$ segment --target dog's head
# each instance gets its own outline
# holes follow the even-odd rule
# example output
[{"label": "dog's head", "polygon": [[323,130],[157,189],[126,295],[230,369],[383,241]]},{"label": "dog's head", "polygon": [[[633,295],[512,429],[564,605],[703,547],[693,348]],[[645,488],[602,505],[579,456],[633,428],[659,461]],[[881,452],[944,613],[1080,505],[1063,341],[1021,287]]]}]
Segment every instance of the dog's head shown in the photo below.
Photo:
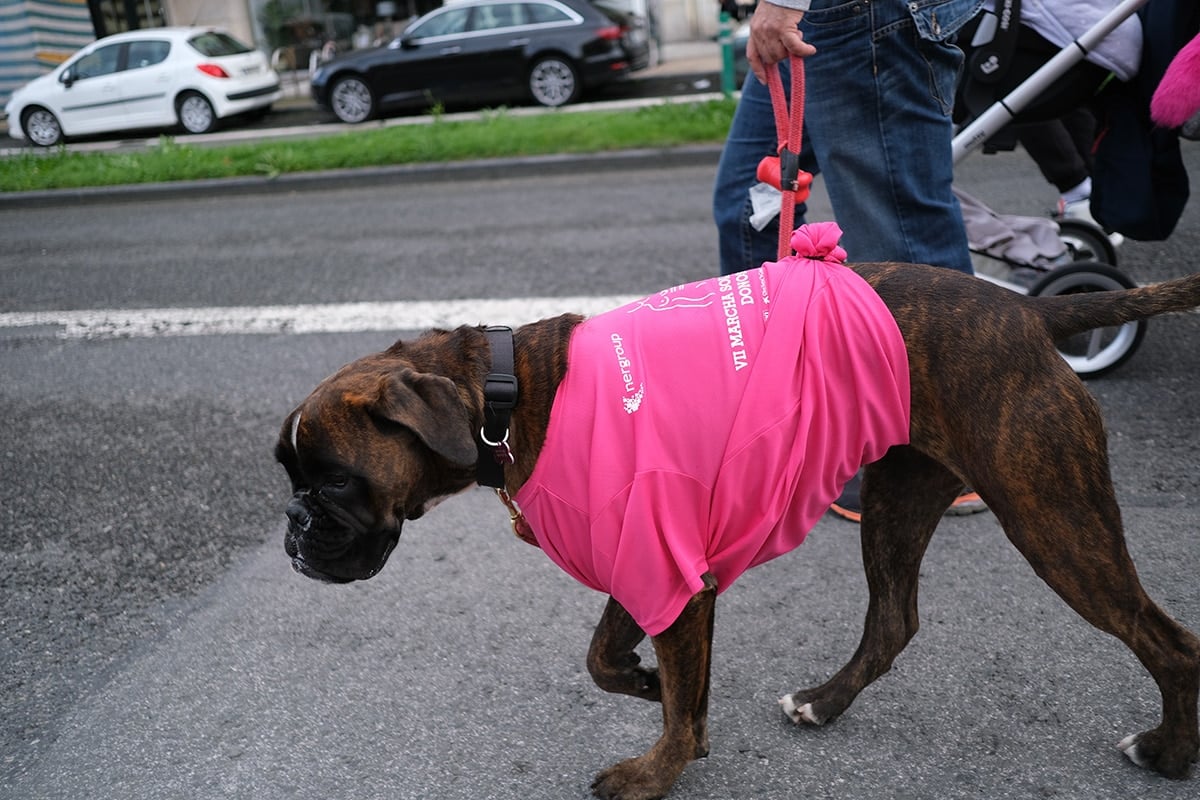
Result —
[{"label": "dog's head", "polygon": [[275,453],[291,479],[293,494],[286,511],[289,521],[284,545],[296,571],[315,579],[340,583],[370,578],[381,570],[399,538],[403,522],[420,517],[439,500],[472,484],[477,453],[470,413],[454,381],[444,376],[420,372],[383,354],[349,364],[324,382],[284,420]]}]

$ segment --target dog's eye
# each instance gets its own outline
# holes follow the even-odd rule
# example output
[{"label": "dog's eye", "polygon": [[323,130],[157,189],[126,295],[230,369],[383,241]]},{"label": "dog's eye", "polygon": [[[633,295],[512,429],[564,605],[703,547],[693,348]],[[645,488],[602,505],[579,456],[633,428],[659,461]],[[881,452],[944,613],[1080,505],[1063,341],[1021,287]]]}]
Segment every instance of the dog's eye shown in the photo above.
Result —
[{"label": "dog's eye", "polygon": [[339,490],[337,489],[343,489],[349,484],[349,478],[344,475],[333,475],[328,477],[323,486],[323,488]]}]

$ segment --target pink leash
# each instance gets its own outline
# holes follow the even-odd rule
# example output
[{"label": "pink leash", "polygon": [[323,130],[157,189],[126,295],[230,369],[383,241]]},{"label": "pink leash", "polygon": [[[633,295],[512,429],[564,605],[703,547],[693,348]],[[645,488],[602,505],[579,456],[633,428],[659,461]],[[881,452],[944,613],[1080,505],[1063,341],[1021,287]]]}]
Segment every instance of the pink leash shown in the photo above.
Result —
[{"label": "pink leash", "polygon": [[799,169],[799,157],[802,141],[804,93],[804,72],[803,59],[791,55],[791,91],[790,113],[777,63],[766,67],[768,86],[775,120],[778,142],[778,155],[763,158],[757,169],[757,179],[780,189],[783,195],[780,214],[778,256],[782,259],[792,254],[791,241],[795,220],[795,204],[807,201],[813,177],[810,173]]}]

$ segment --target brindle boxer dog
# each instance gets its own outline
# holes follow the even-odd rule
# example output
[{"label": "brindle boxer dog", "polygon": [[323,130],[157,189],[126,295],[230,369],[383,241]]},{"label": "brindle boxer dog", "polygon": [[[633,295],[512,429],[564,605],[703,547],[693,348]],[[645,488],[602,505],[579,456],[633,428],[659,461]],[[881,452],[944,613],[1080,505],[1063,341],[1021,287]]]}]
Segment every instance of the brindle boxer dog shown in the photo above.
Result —
[{"label": "brindle boxer dog", "polygon": [[[1200,306],[1200,274],[1134,290],[1039,298],[1024,297],[952,271],[908,265],[853,265],[891,310],[907,347],[911,384],[910,445],[894,447],[864,471],[861,539],[870,596],[861,645],[846,665],[822,686],[797,691],[780,701],[794,722],[821,725],[843,714],[862,690],[885,671],[918,630],[917,576],[924,551],[943,513],[965,484],[979,492],[1012,542],[1046,583],[1089,623],[1123,641],[1151,673],[1162,694],[1162,719],[1157,728],[1127,737],[1119,746],[1132,761],[1173,778],[1187,777],[1200,749],[1197,726],[1200,640],[1168,616],[1144,592],[1127,551],[1109,470],[1105,433],[1097,404],[1052,345],[1066,335]],[[294,484],[285,547],[299,573],[334,583],[369,578],[379,572],[399,538],[403,521],[417,519],[439,500],[476,482],[477,433],[484,419],[484,382],[492,360],[483,329],[464,326],[452,331],[437,330],[353,362],[321,384],[283,423],[276,453]],[[716,583],[707,575],[706,587],[694,595],[673,624],[652,639],[658,669],[642,668],[634,649],[646,636],[622,606],[610,597],[587,654],[588,669],[601,689],[662,702],[665,730],[650,751],[601,771],[592,787],[603,798],[656,798],[665,795],[688,762],[708,752],[707,711]],[[527,325],[515,331],[515,370],[521,394],[512,417],[507,487],[514,492],[530,477],[544,440],[556,388],[564,378],[569,340],[581,318],[567,315]]]}]

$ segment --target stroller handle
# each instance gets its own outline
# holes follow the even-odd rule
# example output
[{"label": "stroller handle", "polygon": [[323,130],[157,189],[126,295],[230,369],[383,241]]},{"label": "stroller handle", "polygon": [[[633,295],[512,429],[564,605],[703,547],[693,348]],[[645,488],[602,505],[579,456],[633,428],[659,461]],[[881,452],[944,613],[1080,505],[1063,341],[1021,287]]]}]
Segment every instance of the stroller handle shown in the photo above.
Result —
[{"label": "stroller handle", "polygon": [[952,140],[952,160],[956,164],[1001,129],[1074,65],[1085,58],[1090,51],[1122,23],[1140,9],[1149,0],[1124,0],[1071,43],[1067,45],[1009,94],[994,103],[982,114],[961,130]]}]

